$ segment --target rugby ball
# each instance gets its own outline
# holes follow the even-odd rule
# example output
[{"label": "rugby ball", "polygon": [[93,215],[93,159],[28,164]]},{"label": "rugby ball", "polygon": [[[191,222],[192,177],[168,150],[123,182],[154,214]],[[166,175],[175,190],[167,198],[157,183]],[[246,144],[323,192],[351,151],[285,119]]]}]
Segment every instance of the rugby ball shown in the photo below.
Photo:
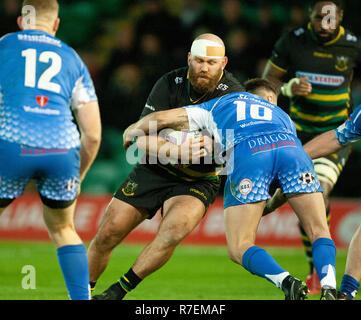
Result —
[{"label": "rugby ball", "polygon": [[160,135],[166,140],[176,145],[181,145],[187,141],[188,140],[201,137],[202,133],[199,131],[190,131],[184,130],[178,131],[170,128],[166,128],[162,130],[161,129]]}]

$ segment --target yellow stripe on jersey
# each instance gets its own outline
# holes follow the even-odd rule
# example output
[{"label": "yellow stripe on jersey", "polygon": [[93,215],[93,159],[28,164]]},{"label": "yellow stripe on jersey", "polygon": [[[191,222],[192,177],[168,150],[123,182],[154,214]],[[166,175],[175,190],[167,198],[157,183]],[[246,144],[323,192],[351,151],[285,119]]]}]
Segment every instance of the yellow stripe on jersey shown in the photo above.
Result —
[{"label": "yellow stripe on jersey", "polygon": [[327,101],[332,102],[346,100],[350,100],[350,96],[349,93],[346,93],[334,95],[329,95],[312,93],[304,97],[308,100],[325,101]]},{"label": "yellow stripe on jersey", "polygon": [[270,60],[267,61],[272,65],[272,66],[280,71],[285,72],[287,72],[287,69],[284,69],[278,66]]},{"label": "yellow stripe on jersey", "polygon": [[195,177],[201,177],[206,178],[218,176],[218,174],[222,171],[220,170],[216,171],[207,173],[204,173],[192,170],[184,167],[180,170],[190,176]]},{"label": "yellow stripe on jersey", "polygon": [[[339,32],[337,36],[333,39],[325,43],[323,43],[324,46],[328,46],[332,44],[333,44],[339,40],[341,36],[345,34],[345,30],[343,26],[340,26]],[[313,34],[314,32],[312,28],[311,22],[309,22],[307,26],[308,30],[312,30],[311,31]]]},{"label": "yellow stripe on jersey", "polygon": [[170,170],[165,166],[160,165],[158,166],[165,170],[169,173],[180,178],[181,179],[185,181],[191,182],[195,180],[193,179],[192,179],[182,176],[178,176],[180,175]]},{"label": "yellow stripe on jersey", "polygon": [[[290,113],[295,115],[299,118],[315,122],[324,122],[334,118],[341,117],[348,117],[348,110],[346,109],[338,113],[333,115],[323,116],[317,116],[300,112],[294,107],[290,107]],[[298,130],[297,126],[296,127]]]},{"label": "yellow stripe on jersey", "polygon": [[336,38],[332,40],[330,40],[330,41],[323,44],[324,46],[328,46],[332,44],[333,44],[339,40],[341,36],[345,34],[345,30],[344,27],[340,26],[340,29],[338,34]]},{"label": "yellow stripe on jersey", "polygon": [[303,130],[302,127],[295,122],[294,123],[297,131],[302,131]]}]

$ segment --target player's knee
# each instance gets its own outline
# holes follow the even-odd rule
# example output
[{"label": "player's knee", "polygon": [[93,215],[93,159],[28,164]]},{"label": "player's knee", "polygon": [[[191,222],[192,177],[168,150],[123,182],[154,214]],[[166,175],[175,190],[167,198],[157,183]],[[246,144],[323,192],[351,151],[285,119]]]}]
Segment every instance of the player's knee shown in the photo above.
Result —
[{"label": "player's knee", "polygon": [[[114,217],[115,216],[109,215],[103,222],[97,232],[93,240],[95,246],[100,250],[110,250],[117,246],[131,230],[125,230],[125,227],[120,224]],[[109,212],[105,213],[108,214]]]},{"label": "player's knee", "polygon": [[231,260],[236,263],[242,265],[242,257],[244,253],[252,244],[247,241],[243,242],[241,242],[237,244],[228,244],[228,248],[227,246],[228,251],[228,255]]},{"label": "player's knee", "polygon": [[121,241],[124,237],[124,236],[118,226],[110,225],[112,224],[108,224],[99,229],[96,235],[93,240],[93,245],[99,250],[110,250],[117,246]]},{"label": "player's knee", "polygon": [[238,250],[234,247],[228,247],[228,256],[230,259],[232,261],[238,264],[242,264],[242,256],[239,250]]},{"label": "player's knee", "polygon": [[65,222],[63,223],[51,224],[47,224],[48,233],[51,240],[57,247],[60,247],[66,245],[78,244],[82,242],[75,229],[74,223],[70,222]]},{"label": "player's knee", "polygon": [[165,227],[163,226],[159,231],[156,238],[161,245],[165,247],[171,247],[176,246],[183,240],[185,236],[189,234],[191,230],[187,230],[189,229],[184,225],[180,224],[181,225],[173,224],[172,225],[168,225]]},{"label": "player's knee", "polygon": [[158,243],[163,247],[165,248],[170,247],[174,247],[178,245],[184,237],[183,235],[172,232],[173,233],[163,232],[157,238]]},{"label": "player's knee", "polygon": [[57,235],[57,236],[68,233],[69,232],[76,232],[75,229],[73,222],[69,221],[64,221],[66,222],[49,223],[47,224],[47,228],[49,233],[54,236]]}]

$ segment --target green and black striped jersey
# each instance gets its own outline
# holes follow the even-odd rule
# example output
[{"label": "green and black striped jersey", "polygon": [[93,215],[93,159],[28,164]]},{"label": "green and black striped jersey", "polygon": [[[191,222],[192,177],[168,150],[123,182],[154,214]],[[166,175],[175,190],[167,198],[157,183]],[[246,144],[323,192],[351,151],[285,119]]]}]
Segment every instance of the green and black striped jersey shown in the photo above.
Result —
[{"label": "green and black striped jersey", "polygon": [[[199,94],[193,90],[188,77],[188,68],[184,67],[172,71],[166,74],[159,79],[154,86],[149,95],[142,113],[141,118],[152,112],[182,107],[193,104],[200,103],[234,92],[238,92],[245,91],[243,87],[233,75],[229,71],[224,70],[222,75],[215,90],[204,95]],[[188,181],[205,180],[218,179],[218,174],[221,168],[214,164],[173,164],[164,165],[159,163],[157,164],[144,164],[149,168],[173,178],[176,177],[182,180]]]},{"label": "green and black striped jersey", "polygon": [[270,61],[271,65],[280,70],[286,72],[289,78],[298,77],[307,77],[312,85],[312,91],[307,97],[295,96],[290,99],[289,113],[295,124],[298,131],[317,134],[333,129],[344,122],[352,110],[352,105],[350,87],[353,77],[353,73],[356,66],[361,64],[361,41],[352,33],[341,26],[336,38],[324,44],[318,42],[309,23],[306,27],[293,30],[284,34],[275,45]]}]

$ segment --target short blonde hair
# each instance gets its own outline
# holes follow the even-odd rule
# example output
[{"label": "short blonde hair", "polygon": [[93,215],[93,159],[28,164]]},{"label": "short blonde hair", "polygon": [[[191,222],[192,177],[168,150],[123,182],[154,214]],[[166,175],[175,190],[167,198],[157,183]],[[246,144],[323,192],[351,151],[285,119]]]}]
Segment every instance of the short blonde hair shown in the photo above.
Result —
[{"label": "short blonde hair", "polygon": [[33,6],[35,10],[36,15],[36,19],[37,21],[46,22],[51,22],[57,18],[58,16],[59,9],[59,5],[57,0],[24,0],[22,6],[22,7],[27,6]]}]

